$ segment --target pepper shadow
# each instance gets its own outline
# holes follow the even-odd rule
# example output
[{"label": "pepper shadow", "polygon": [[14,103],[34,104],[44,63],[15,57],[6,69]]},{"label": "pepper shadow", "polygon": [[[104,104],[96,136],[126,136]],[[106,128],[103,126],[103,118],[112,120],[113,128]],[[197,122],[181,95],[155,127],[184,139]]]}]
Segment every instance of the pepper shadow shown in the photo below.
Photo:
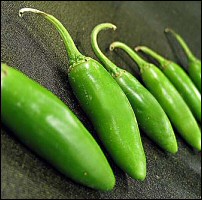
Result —
[{"label": "pepper shadow", "polygon": [[176,61],[177,59],[177,64],[178,64],[183,67],[187,72],[189,67],[188,61],[188,58],[185,53],[185,52],[181,46],[180,45],[176,38],[169,32],[164,32],[165,34],[165,36],[175,57]]}]

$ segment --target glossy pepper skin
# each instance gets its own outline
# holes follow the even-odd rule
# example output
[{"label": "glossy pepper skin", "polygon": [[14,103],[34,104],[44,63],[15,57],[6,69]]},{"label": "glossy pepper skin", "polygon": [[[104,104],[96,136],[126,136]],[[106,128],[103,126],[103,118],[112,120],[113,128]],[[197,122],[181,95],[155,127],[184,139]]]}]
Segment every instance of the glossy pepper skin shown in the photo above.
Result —
[{"label": "glossy pepper skin", "polygon": [[143,180],[146,176],[146,159],[140,136],[139,130],[135,116],[131,106],[127,98],[121,89],[101,64],[91,58],[83,56],[77,49],[71,37],[65,28],[57,19],[50,15],[37,10],[26,8],[20,10],[20,14],[27,11],[31,11],[40,14],[53,23],[53,24],[59,32],[63,39],[66,47],[70,62],[70,66],[68,74],[70,84],[74,93],[83,109],[93,124],[96,131],[107,150],[117,165],[124,171],[134,179]]},{"label": "glossy pepper skin", "polygon": [[1,82],[2,106],[1,115],[3,123],[10,128],[21,141],[36,153],[48,161],[63,174],[77,182],[89,187],[100,190],[112,190],[115,184],[115,179],[112,171],[103,153],[97,143],[79,120],[72,112],[59,98],[42,86],[19,71],[2,63],[1,70]]},{"label": "glossy pepper skin", "polygon": [[161,105],[168,116],[172,123],[187,143],[196,149],[200,151],[201,149],[201,133],[197,123],[192,113],[187,105],[179,93],[166,76],[162,73],[160,69],[154,65],[145,61],[135,52],[129,47],[123,43],[119,42],[115,42],[111,44],[111,49],[117,48],[117,47],[122,49],[128,53],[131,57],[138,65],[140,69],[141,77],[145,85],[148,89],[155,97]]},{"label": "glossy pepper skin", "polygon": [[189,64],[188,69],[188,73],[190,77],[195,84],[199,91],[201,92],[201,61],[195,57],[182,37],[173,30],[168,28],[164,30],[166,33],[169,32],[175,37],[185,52],[188,59]]},{"label": "glossy pepper skin", "polygon": [[91,36],[91,41],[92,47],[95,53],[100,60],[108,71],[116,81],[122,89],[126,95],[130,102],[135,113],[139,127],[157,144],[163,149],[171,153],[177,153],[178,148],[175,136],[172,127],[168,118],[164,111],[158,102],[150,92],[133,76],[128,72],[118,67],[105,56],[101,51],[98,46],[97,41],[97,37],[98,33],[102,30],[109,29],[111,28],[115,30],[116,28],[114,24],[108,23],[104,23],[96,26],[93,30]]},{"label": "glossy pepper skin", "polygon": [[137,52],[138,51],[140,50],[156,59],[159,63],[159,67],[166,76],[172,83],[181,95],[187,104],[197,120],[201,122],[201,95],[199,91],[192,81],[183,69],[177,64],[171,61],[166,59],[158,54],[147,47],[143,46],[136,47]]}]

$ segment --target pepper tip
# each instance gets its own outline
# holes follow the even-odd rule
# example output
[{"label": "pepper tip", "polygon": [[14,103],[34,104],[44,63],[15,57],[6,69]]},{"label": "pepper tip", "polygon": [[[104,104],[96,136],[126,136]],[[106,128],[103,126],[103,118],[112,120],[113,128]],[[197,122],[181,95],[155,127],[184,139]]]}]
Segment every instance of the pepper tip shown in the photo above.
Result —
[{"label": "pepper tip", "polygon": [[118,26],[114,25],[112,27],[114,31],[118,28],[116,27]]},{"label": "pepper tip", "polygon": [[109,48],[110,51],[113,51],[114,49],[113,43],[112,43]]},{"label": "pepper tip", "polygon": [[137,52],[141,50],[142,50],[142,46],[138,46],[133,49]]},{"label": "pepper tip", "polygon": [[45,13],[39,10],[31,8],[21,8],[19,11],[19,16],[22,17],[23,17],[24,12],[31,12],[41,14],[45,14]]},{"label": "pepper tip", "polygon": [[23,11],[22,10],[24,9],[20,9],[19,12],[19,17],[23,17]]},{"label": "pepper tip", "polygon": [[170,33],[174,33],[174,29],[173,31],[172,29],[167,27],[168,28],[165,28],[164,32],[167,33],[172,32]]}]

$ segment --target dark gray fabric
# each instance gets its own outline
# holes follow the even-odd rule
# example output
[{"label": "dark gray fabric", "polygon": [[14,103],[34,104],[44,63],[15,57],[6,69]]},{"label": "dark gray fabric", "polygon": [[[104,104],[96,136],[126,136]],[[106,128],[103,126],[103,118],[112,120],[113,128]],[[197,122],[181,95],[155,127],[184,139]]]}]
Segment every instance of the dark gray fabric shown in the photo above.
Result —
[{"label": "dark gray fabric", "polygon": [[[176,60],[163,32],[164,28],[171,27],[182,35],[196,55],[201,59],[201,2],[146,2],[142,1],[132,2],[74,2],[68,1],[64,2],[32,1],[3,1],[1,5],[1,61],[17,68],[50,90],[69,106],[92,134],[96,134],[91,123],[82,110],[74,96],[67,79],[68,60],[63,43],[58,33],[52,25],[40,17],[30,13],[22,18],[18,17],[18,10],[23,7],[33,7],[51,14],[58,18],[68,30],[80,51],[84,54],[97,59],[92,50],[90,42],[90,34],[95,25],[104,22],[112,22],[119,28],[114,32],[109,30],[101,33],[98,41],[100,47],[107,56],[118,65],[134,73],[137,72],[137,67],[128,56],[121,51],[109,53],[108,48],[110,43],[116,40],[120,40],[132,47],[139,45],[147,45],[168,58]],[[110,199],[129,198],[201,198],[201,153],[194,152],[178,135],[179,151],[176,155],[167,154],[161,150],[142,133],[142,139],[147,158],[147,179],[142,182],[134,180],[129,177],[116,166],[105,151],[112,167],[117,181],[114,190],[110,192],[99,192],[80,185],[63,176],[51,166],[32,152],[17,139],[13,135],[6,127],[2,126],[1,131],[1,199],[12,198],[16,199],[27,198],[43,199],[67,198],[71,199],[82,198]],[[100,141],[96,138],[101,147]]]}]

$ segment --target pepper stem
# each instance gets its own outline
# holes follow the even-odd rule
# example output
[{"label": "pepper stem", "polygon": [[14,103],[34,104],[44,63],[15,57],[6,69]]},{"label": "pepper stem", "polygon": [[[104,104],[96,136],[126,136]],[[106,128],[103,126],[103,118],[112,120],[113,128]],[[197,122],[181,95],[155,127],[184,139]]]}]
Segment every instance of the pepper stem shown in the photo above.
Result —
[{"label": "pepper stem", "polygon": [[41,15],[44,17],[53,24],[60,34],[64,42],[68,56],[69,56],[70,64],[70,65],[79,60],[83,59],[84,57],[78,50],[74,43],[74,42],[66,29],[59,20],[55,18],[55,17],[51,15],[36,9],[30,8],[23,8],[19,10],[19,16],[22,17],[25,12],[30,12]]},{"label": "pepper stem", "polygon": [[137,51],[141,51],[140,50],[145,53],[151,56],[157,60],[162,66],[166,60],[165,58],[155,52],[149,48],[145,46],[138,46],[134,49]]},{"label": "pepper stem", "polygon": [[146,65],[150,64],[143,59],[134,51],[128,46],[125,44],[121,42],[115,41],[117,42],[113,42],[110,46],[110,50],[112,51],[116,48],[120,48],[126,52],[138,65],[141,68],[139,69],[143,69],[145,65]]},{"label": "pepper stem", "polygon": [[166,28],[165,31],[165,33],[170,33],[174,36],[181,46],[185,52],[189,60],[195,60],[195,57],[191,51],[186,43],[182,37],[173,30],[168,28]]},{"label": "pepper stem", "polygon": [[98,33],[102,30],[111,29],[116,30],[116,26],[110,23],[103,23],[98,25],[93,29],[93,30],[91,34],[91,44],[94,51],[96,55],[101,61],[104,65],[106,69],[110,72],[116,73],[116,65],[112,62],[103,54],[98,45],[97,40]]}]

